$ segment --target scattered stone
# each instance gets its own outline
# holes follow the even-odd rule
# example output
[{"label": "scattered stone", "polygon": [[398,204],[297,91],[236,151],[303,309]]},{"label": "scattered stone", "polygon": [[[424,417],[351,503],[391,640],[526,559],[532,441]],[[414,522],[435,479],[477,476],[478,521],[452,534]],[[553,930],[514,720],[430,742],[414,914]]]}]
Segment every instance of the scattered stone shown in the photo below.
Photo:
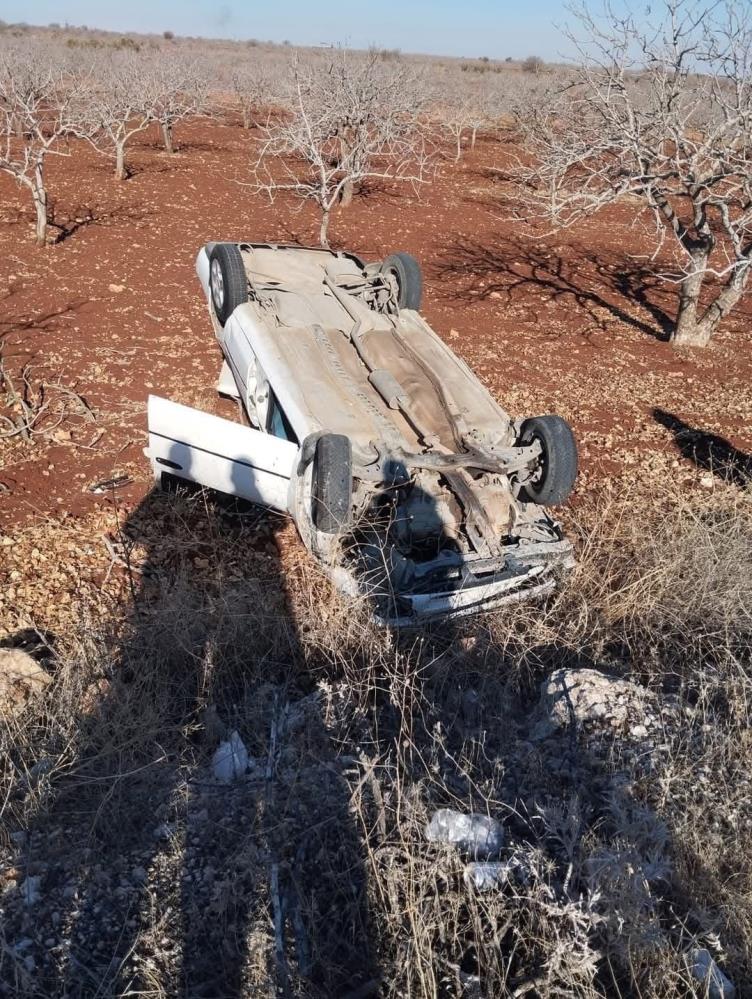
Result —
[{"label": "scattered stone", "polygon": [[51,757],[43,757],[29,769],[29,773],[31,777],[36,778],[43,776],[51,772],[54,768],[57,761]]},{"label": "scattered stone", "polygon": [[146,869],[140,865],[132,869],[131,874],[131,878],[134,883],[143,884],[147,879],[148,875]]},{"label": "scattered stone", "polygon": [[483,860],[498,855],[504,844],[504,831],[500,821],[487,816],[475,813],[466,814],[450,809],[440,809],[434,813],[425,829],[426,838],[431,842],[447,843],[456,847],[463,853],[469,854],[477,860]]},{"label": "scattered stone", "polygon": [[112,293],[118,294],[123,292],[126,290],[126,286],[113,283],[108,285],[108,290]]},{"label": "scattered stone", "polygon": [[27,653],[17,649],[0,649],[0,710],[16,717],[32,698],[39,695],[53,680],[34,658]]},{"label": "scattered stone", "polygon": [[696,980],[701,983],[704,989],[703,995],[707,996],[707,999],[733,999],[736,995],[736,987],[719,967],[707,949],[699,948],[691,951],[689,955],[689,964],[691,973]]},{"label": "scattered stone", "polygon": [[17,830],[10,833],[10,838],[15,847],[21,848],[25,846],[27,841],[27,833],[23,830]]},{"label": "scattered stone", "polygon": [[170,840],[174,832],[173,826],[169,823],[165,822],[156,827],[153,832],[154,839],[165,841]]},{"label": "scattered stone", "polygon": [[[535,740],[545,739],[556,731],[574,723],[578,726],[597,725],[625,729],[632,719],[644,718],[647,708],[654,706],[655,696],[648,690],[635,683],[608,675],[593,669],[568,670],[559,668],[542,683],[538,711],[538,719],[531,736]],[[644,738],[648,733],[644,725],[636,724],[630,733],[636,738]]]},{"label": "scattered stone", "polygon": [[713,489],[714,485],[714,478],[712,474],[704,474],[699,478],[699,483],[702,488],[709,489]]},{"label": "scattered stone", "polygon": [[213,774],[217,780],[228,783],[241,777],[246,771],[248,767],[249,758],[247,750],[237,731],[233,731],[230,735],[229,740],[221,742],[212,759]]}]

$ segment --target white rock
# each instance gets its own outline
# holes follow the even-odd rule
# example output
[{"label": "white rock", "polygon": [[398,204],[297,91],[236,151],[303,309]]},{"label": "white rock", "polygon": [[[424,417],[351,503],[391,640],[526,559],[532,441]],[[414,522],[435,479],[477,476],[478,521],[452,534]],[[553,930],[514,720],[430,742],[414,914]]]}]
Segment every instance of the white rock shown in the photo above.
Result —
[{"label": "white rock", "polygon": [[212,761],[212,768],[215,778],[223,782],[230,782],[239,778],[247,771],[249,759],[248,752],[242,740],[237,732],[233,731],[227,741],[222,741],[214,754]]},{"label": "white rock", "polygon": [[[538,719],[531,735],[534,740],[544,739],[557,730],[574,723],[578,725],[595,724],[624,727],[635,715],[643,719],[647,708],[653,706],[654,696],[650,691],[635,683],[614,677],[593,669],[558,669],[542,683],[537,715]],[[635,725],[637,732],[641,730],[647,735],[647,729],[640,725]]]},{"label": "white rock", "polygon": [[712,474],[705,474],[700,477],[699,483],[702,488],[708,489],[712,489],[714,486],[714,478]]},{"label": "white rock", "polygon": [[21,650],[13,649],[0,649],[0,710],[11,715],[19,715],[31,698],[41,693],[53,680],[50,676],[34,658]]},{"label": "white rock", "polygon": [[433,815],[425,829],[426,838],[430,841],[450,844],[480,861],[499,854],[504,844],[504,829],[499,821],[484,815],[475,813],[466,814],[450,809],[439,809]]},{"label": "white rock", "polygon": [[698,948],[690,952],[689,957],[690,970],[694,978],[701,983],[704,989],[703,995],[707,996],[707,999],[734,999],[736,992],[735,986],[731,981],[721,970],[706,948]]}]

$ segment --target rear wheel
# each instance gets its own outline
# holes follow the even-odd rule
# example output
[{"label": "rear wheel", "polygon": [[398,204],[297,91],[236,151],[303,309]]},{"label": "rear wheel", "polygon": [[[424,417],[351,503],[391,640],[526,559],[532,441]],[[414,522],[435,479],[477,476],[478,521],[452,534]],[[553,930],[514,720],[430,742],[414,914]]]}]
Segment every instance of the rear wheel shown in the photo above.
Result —
[{"label": "rear wheel", "polygon": [[571,493],[576,479],[578,466],[577,446],[571,427],[563,418],[555,415],[546,415],[525,420],[521,428],[520,441],[521,445],[530,445],[537,441],[541,447],[540,465],[534,478],[525,483],[521,491],[521,499],[544,506],[556,506],[564,503]]},{"label": "rear wheel", "polygon": [[421,304],[423,283],[421,267],[416,258],[407,253],[401,252],[388,256],[384,261],[380,270],[393,276],[397,284],[399,308],[404,308],[418,310]]},{"label": "rear wheel", "polygon": [[352,451],[350,439],[341,434],[325,434],[319,438],[316,447],[313,481],[313,519],[315,527],[323,533],[336,534],[342,531],[349,523],[352,499]]},{"label": "rear wheel", "polygon": [[218,243],[212,249],[210,255],[210,289],[213,307],[219,322],[224,326],[236,307],[248,300],[248,281],[241,253],[237,245]]}]

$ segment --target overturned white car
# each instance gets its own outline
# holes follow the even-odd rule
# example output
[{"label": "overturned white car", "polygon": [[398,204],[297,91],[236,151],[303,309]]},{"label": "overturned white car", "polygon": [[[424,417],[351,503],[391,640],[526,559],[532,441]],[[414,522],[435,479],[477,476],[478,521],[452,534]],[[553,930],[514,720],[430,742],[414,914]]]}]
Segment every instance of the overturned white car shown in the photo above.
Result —
[{"label": "overturned white car", "polygon": [[565,502],[576,480],[577,452],[570,426],[557,415],[514,421],[418,314],[423,283],[418,262],[401,252],[377,264],[366,264],[350,253],[253,243],[214,243],[200,249],[197,270],[224,358],[218,390],[238,400],[244,423],[227,420],[156,397],[149,397],[149,457],[158,480],[165,474],[231,494],[291,515],[305,544],[325,564],[340,587],[369,598],[381,619],[406,624],[427,618],[472,612],[542,593],[553,585],[555,569],[571,563],[571,547],[545,509]]}]

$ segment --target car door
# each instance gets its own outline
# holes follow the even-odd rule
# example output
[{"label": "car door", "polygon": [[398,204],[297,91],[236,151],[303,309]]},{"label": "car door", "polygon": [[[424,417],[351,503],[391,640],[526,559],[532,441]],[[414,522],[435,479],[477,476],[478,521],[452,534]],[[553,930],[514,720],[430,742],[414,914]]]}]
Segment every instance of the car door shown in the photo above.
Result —
[{"label": "car door", "polygon": [[157,396],[150,396],[148,402],[148,422],[149,442],[145,454],[150,459],[155,476],[159,480],[164,473],[283,512],[291,512],[292,494],[291,486],[298,460],[298,446],[292,442]]}]

